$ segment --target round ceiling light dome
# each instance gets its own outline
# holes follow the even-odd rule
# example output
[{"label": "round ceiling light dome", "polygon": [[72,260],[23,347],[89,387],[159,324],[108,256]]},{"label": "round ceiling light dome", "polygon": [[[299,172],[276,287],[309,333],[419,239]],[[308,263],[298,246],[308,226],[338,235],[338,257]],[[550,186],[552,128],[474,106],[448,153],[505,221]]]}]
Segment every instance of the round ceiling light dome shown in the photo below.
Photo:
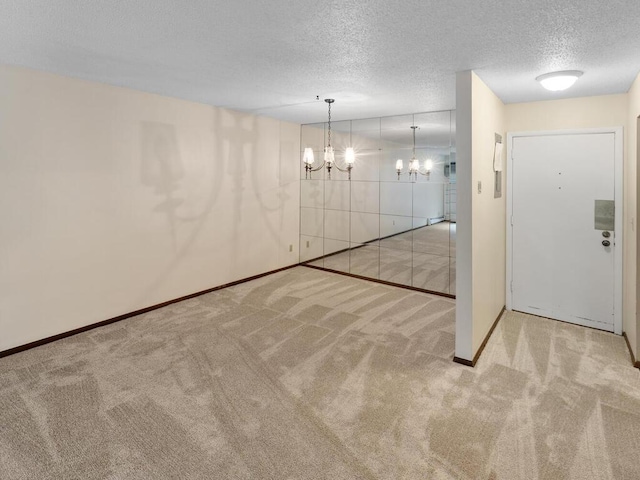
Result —
[{"label": "round ceiling light dome", "polygon": [[583,71],[571,70],[566,71],[561,71],[544,74],[537,77],[536,80],[540,82],[543,87],[551,91],[559,91],[566,90],[574,84],[579,77],[583,75]]}]

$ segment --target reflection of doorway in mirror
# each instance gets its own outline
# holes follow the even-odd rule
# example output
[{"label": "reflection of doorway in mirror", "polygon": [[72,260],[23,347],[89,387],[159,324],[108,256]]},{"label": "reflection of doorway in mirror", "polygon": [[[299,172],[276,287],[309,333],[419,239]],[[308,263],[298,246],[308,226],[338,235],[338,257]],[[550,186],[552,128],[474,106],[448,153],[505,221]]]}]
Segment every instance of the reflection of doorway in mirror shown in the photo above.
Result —
[{"label": "reflection of doorway in mirror", "polygon": [[446,166],[445,164],[445,177],[447,180],[445,194],[445,220],[455,223],[456,221],[457,184],[456,183],[456,169],[455,152],[452,152],[450,156],[450,160]]}]

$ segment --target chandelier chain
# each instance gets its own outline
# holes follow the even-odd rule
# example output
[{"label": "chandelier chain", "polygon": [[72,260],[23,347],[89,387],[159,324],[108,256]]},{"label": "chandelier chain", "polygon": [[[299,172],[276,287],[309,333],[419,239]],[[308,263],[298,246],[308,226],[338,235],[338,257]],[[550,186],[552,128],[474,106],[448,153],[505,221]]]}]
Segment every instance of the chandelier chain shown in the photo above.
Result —
[{"label": "chandelier chain", "polygon": [[328,105],[328,147],[332,146],[331,145],[331,102],[329,102]]},{"label": "chandelier chain", "polygon": [[415,149],[416,141],[415,143],[416,128],[418,128],[414,126],[412,127],[413,133],[413,156],[415,159]]}]

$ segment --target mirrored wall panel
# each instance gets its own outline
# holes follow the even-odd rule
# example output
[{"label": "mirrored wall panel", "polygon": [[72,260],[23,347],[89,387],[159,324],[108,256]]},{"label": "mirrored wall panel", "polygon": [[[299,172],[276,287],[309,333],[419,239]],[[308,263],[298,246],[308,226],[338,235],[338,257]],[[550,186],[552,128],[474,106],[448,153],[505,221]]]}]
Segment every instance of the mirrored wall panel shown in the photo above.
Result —
[{"label": "mirrored wall panel", "polygon": [[[328,123],[303,125],[301,131],[301,218],[300,261],[314,266],[446,294],[455,294],[456,161],[455,154],[455,110],[331,123],[331,145],[334,150],[334,159],[330,170],[325,160],[325,149],[328,143]],[[348,148],[352,148],[356,158],[349,170]]]}]

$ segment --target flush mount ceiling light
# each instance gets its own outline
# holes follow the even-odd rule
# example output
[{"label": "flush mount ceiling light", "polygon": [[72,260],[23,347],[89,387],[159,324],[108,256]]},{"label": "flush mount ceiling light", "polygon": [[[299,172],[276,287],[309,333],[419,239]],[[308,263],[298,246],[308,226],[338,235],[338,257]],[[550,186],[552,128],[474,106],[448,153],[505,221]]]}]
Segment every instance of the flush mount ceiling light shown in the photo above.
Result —
[{"label": "flush mount ceiling light", "polygon": [[317,171],[326,166],[327,169],[328,179],[331,179],[331,169],[335,166],[339,171],[348,173],[349,180],[351,180],[351,171],[355,162],[355,153],[353,147],[347,147],[345,151],[344,156],[346,167],[342,169],[335,161],[335,154],[334,149],[331,145],[331,106],[336,100],[328,98],[323,100],[328,104],[328,141],[327,145],[324,149],[324,157],[323,162],[319,167],[313,168],[313,163],[315,162],[313,149],[309,147],[304,149],[303,160],[305,167],[305,178],[309,178],[311,172]]},{"label": "flush mount ceiling light", "polygon": [[540,82],[543,87],[551,91],[559,91],[566,90],[574,84],[579,77],[583,75],[583,71],[572,70],[567,71],[561,71],[544,74],[537,77],[536,80]]},{"label": "flush mount ceiling light", "polygon": [[[419,161],[416,157],[415,148],[415,136],[416,130],[420,127],[413,125],[409,128],[411,128],[413,132],[413,153],[412,158],[409,162],[408,168],[409,178],[413,177],[416,181],[418,173],[425,176],[429,179],[431,171],[433,167],[433,162],[430,160],[426,160],[424,165],[425,171],[421,171]],[[396,162],[396,169],[398,176],[398,181],[402,173],[403,167],[403,160],[399,158]]]}]

